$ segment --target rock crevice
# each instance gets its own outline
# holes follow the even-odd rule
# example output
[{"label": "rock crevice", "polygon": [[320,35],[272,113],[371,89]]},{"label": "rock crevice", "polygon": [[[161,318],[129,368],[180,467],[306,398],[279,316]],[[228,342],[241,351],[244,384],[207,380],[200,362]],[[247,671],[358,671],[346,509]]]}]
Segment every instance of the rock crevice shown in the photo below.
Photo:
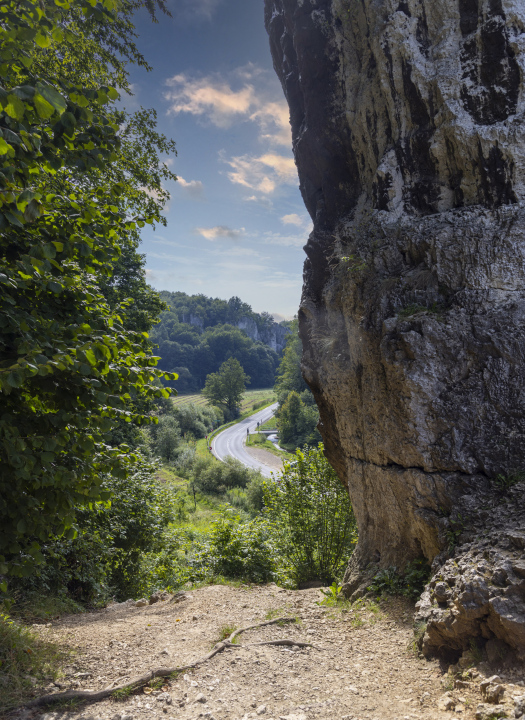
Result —
[{"label": "rock crevice", "polygon": [[[347,593],[357,592],[374,569],[391,565],[401,567],[417,556],[446,561],[448,525],[460,506],[483,506],[493,478],[508,476],[525,465],[525,159],[523,74],[525,66],[525,7],[510,0],[362,0],[265,0],[265,15],[274,64],[289,103],[294,149],[304,201],[315,225],[306,247],[303,294],[299,316],[304,349],[303,372],[320,408],[320,427],[329,459],[348,488],[359,524],[359,544],[345,580]],[[506,640],[493,622],[492,633]]]}]

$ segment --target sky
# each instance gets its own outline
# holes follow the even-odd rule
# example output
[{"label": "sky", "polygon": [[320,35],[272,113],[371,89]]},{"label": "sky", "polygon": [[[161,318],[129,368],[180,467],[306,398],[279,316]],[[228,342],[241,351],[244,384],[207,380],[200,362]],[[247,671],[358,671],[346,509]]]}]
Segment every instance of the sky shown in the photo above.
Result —
[{"label": "sky", "polygon": [[235,295],[251,305],[255,312],[269,311],[279,320],[297,314],[302,282],[303,247],[311,229],[311,221],[300,196],[297,174],[292,154],[288,107],[273,67],[263,19],[263,0],[168,0],[173,17],[159,16],[159,25],[152,24],[145,12],[136,16],[139,49],[153,68],[152,72],[133,67],[130,77],[135,95],[124,103],[129,110],[150,106],[158,112],[158,129],[177,143],[177,155],[165,159],[179,181],[166,186],[172,197],[165,211],[168,227],[143,228],[141,252],[146,254],[148,282],[158,290],[180,291],[227,299]]}]

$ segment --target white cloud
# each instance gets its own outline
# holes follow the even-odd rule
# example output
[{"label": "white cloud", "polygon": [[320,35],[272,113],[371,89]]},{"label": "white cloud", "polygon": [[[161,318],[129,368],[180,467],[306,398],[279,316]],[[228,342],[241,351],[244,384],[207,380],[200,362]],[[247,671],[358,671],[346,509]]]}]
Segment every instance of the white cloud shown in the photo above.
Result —
[{"label": "white cloud", "polygon": [[212,242],[220,238],[225,238],[233,240],[239,240],[243,235],[245,231],[245,227],[238,230],[230,228],[227,226],[216,226],[209,228],[195,228],[196,232]]},{"label": "white cloud", "polygon": [[203,193],[204,187],[203,182],[195,180],[189,182],[180,176],[178,176],[178,182],[181,187],[191,196],[196,198],[201,197]]},{"label": "white cloud", "polygon": [[287,225],[291,224],[302,228],[303,223],[303,219],[296,213],[292,213],[284,216],[280,219],[282,220],[283,224]]},{"label": "white cloud", "polygon": [[[277,186],[283,184],[297,184],[297,173],[294,160],[274,153],[267,153],[258,157],[246,155],[232,158],[227,160],[222,156],[223,160],[233,169],[226,174],[232,183],[237,184],[266,195],[273,193]],[[258,200],[257,196],[251,196],[249,200]]]},{"label": "white cloud", "polygon": [[212,75],[199,78],[194,78],[184,74],[177,74],[165,82],[170,89],[164,94],[170,105],[169,113],[187,113],[206,118],[219,128],[228,128],[235,122],[252,122],[258,125],[260,130],[259,140],[268,142],[272,145],[281,145],[291,148],[291,134],[288,105],[284,99],[275,100],[275,90],[269,91],[265,86],[265,72],[251,64],[232,73],[232,80],[241,81],[240,87],[234,89],[231,82],[218,75]]},{"label": "white cloud", "polygon": [[170,7],[177,20],[191,21],[204,19],[205,20],[211,20],[216,9],[223,0],[177,0],[177,6],[173,10],[170,2]]}]

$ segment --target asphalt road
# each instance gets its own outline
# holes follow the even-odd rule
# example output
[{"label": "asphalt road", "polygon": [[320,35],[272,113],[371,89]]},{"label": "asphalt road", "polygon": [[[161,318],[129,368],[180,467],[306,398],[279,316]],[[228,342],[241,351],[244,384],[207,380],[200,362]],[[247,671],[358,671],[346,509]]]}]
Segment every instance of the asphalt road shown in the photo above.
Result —
[{"label": "asphalt road", "polygon": [[279,406],[277,402],[225,430],[215,437],[212,442],[212,451],[217,459],[224,461],[227,456],[231,456],[238,459],[242,464],[253,469],[258,470],[266,477],[271,477],[272,471],[269,467],[259,462],[247,452],[244,444],[247,434],[247,429],[252,433],[257,431],[257,421],[262,424],[271,418]]}]

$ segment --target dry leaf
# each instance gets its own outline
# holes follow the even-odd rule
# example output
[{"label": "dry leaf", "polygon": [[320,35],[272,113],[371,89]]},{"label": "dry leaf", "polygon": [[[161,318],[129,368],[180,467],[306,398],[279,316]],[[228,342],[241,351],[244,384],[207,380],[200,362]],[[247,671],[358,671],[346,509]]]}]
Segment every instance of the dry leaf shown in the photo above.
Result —
[{"label": "dry leaf", "polygon": [[143,690],[144,694],[151,694],[153,691],[151,687],[144,687]]}]

